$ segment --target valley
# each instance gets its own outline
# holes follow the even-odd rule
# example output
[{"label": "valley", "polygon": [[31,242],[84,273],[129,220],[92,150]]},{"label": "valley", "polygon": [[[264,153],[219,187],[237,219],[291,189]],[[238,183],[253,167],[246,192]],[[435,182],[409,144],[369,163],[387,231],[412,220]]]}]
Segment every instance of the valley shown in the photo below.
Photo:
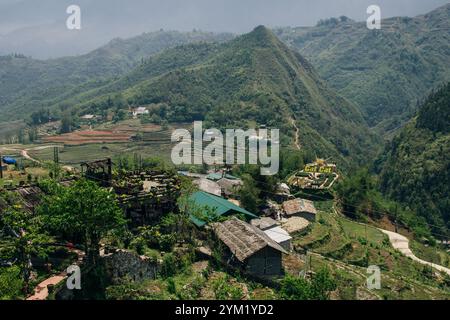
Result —
[{"label": "valley", "polygon": [[[269,28],[261,24],[245,34],[163,31],[147,33],[128,39],[116,39],[88,54],[40,61],[17,53],[0,56],[0,300],[450,300],[450,158],[450,3],[421,16],[384,18],[382,30],[368,30],[364,24],[343,16],[319,21],[315,26]],[[210,149],[229,128],[256,132],[242,139],[241,144],[214,148],[214,162],[206,163],[203,157],[207,145]],[[173,153],[175,144],[187,144],[189,161],[199,150],[203,161],[174,164]],[[267,175],[262,174],[266,164],[260,153],[250,154],[250,146],[267,143],[271,165],[275,160],[277,171]],[[66,286],[70,266],[80,266],[82,287],[74,290]],[[243,155],[244,163],[224,163],[220,158],[231,149],[233,161]],[[280,131],[279,139],[258,136],[265,129]],[[182,129],[186,139],[171,141],[175,130]],[[179,313],[208,313],[206,309],[183,309]],[[202,130],[195,132],[195,122],[202,122]],[[261,158],[250,165],[250,158],[256,154]]]}]

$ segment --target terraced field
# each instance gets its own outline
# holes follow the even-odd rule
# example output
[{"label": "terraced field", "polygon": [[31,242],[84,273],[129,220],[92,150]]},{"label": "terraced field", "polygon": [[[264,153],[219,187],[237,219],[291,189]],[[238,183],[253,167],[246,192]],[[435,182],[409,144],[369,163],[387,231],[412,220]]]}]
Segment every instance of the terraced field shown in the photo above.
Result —
[{"label": "terraced field", "polygon": [[[301,235],[294,235],[293,243],[297,252],[303,253],[307,252],[311,271],[318,271],[327,264],[341,284],[334,298],[341,299],[375,299],[428,299],[432,298],[441,299],[450,299],[450,293],[443,286],[443,275],[434,274],[423,266],[404,256],[392,248],[386,236],[376,228],[349,220],[334,213],[320,211],[317,217],[317,222],[313,223],[308,233]],[[368,291],[366,285],[367,273],[367,267],[373,265],[379,266],[382,272],[382,290]]]}]

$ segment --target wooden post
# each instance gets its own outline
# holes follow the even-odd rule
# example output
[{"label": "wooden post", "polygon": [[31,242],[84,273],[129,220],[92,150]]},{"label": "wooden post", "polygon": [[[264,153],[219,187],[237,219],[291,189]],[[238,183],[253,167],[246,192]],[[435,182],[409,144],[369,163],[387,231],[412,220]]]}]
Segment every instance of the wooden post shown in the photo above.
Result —
[{"label": "wooden post", "polygon": [[108,183],[111,184],[112,180],[112,162],[111,158],[109,158],[107,159],[108,171]]},{"label": "wooden post", "polygon": [[2,156],[0,153],[0,179],[3,179],[3,169],[2,160]]}]

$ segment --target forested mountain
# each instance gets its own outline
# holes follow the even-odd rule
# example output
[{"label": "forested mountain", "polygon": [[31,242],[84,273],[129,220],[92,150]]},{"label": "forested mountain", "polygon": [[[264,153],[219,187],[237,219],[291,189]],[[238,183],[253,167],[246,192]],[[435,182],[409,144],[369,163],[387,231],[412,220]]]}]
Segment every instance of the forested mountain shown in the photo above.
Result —
[{"label": "forested mountain", "polygon": [[218,34],[198,32],[185,33],[160,31],[160,32],[147,33],[127,40],[115,39],[105,46],[85,55],[46,60],[37,60],[18,54],[0,57],[0,121],[29,116],[32,112],[56,103],[80,92],[104,84],[107,79],[125,74],[138,65],[141,60],[170,47],[174,47],[182,44],[200,42],[224,41],[233,37],[228,34]]},{"label": "forested mountain", "polygon": [[79,95],[68,101],[79,113],[92,112],[129,106],[150,105],[153,113],[164,119],[175,122],[205,120],[208,124],[222,128],[230,126],[244,128],[261,124],[281,129],[293,143],[296,130],[293,121],[299,129],[301,145],[307,150],[322,156],[331,156],[343,162],[349,158],[361,160],[374,143],[374,137],[368,132],[368,128],[356,106],[352,104],[329,89],[319,78],[311,65],[299,54],[289,49],[267,28],[260,26],[252,32],[225,43],[217,45],[207,44],[187,45],[168,50],[147,60],[131,73],[105,86]]},{"label": "forested mountain", "polygon": [[[382,30],[368,30],[364,22],[355,22],[345,17],[333,18],[319,22],[316,27],[280,28],[275,30],[276,35],[284,42],[296,49],[313,65],[321,77],[343,96],[358,105],[370,126],[376,126],[380,133],[385,133],[397,128],[413,115],[418,104],[432,88],[450,80],[450,4],[424,15],[413,18],[401,17],[382,20]],[[168,48],[183,44],[202,41],[225,41],[234,37],[229,34],[217,34],[197,32],[185,33],[160,31],[146,34],[127,40],[117,39],[86,55],[41,61],[18,55],[0,57],[0,121],[27,116],[33,111],[58,103],[87,90],[104,85],[107,79],[120,76],[130,71],[144,58]]]},{"label": "forested mountain", "polygon": [[411,18],[406,17],[390,18],[382,21],[381,30],[369,30],[363,22],[356,22],[344,17],[320,21],[315,27],[285,28],[276,30],[276,34],[284,41],[294,47],[314,65],[321,77],[340,93],[358,105],[371,126],[378,126],[381,134],[397,127],[413,115],[419,100],[424,99],[431,89],[450,80],[450,3],[427,14]]},{"label": "forested mountain", "polygon": [[439,90],[431,94],[419,111],[417,116],[408,123],[387,147],[379,167],[381,171],[380,177],[382,190],[385,194],[392,198],[408,205],[420,215],[424,217],[442,233],[450,228],[450,182],[450,82]]}]

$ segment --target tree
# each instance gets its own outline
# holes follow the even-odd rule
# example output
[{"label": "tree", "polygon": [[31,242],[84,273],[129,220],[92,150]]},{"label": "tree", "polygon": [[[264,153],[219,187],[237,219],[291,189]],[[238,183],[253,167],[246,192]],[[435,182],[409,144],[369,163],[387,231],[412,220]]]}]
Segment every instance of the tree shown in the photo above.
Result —
[{"label": "tree", "polygon": [[109,190],[99,187],[96,183],[83,179],[76,182],[71,186],[67,188],[62,188],[57,192],[45,198],[38,211],[45,219],[49,227],[56,231],[62,232],[73,236],[77,236],[82,239],[88,258],[88,262],[95,264],[99,255],[100,240],[111,231],[116,231],[122,229],[126,222],[114,194]]},{"label": "tree", "polygon": [[52,240],[43,230],[42,220],[38,217],[34,216],[27,212],[20,210],[20,205],[14,205],[0,215],[0,225],[7,232],[6,243],[2,245],[0,252],[2,258],[13,261],[13,264],[19,268],[23,281],[23,293],[28,294],[29,282],[32,266],[31,261],[31,256],[46,257]]},{"label": "tree", "polygon": [[116,111],[113,117],[113,122],[116,123],[120,121],[126,120],[125,119],[127,114],[125,110],[116,110]]},{"label": "tree", "polygon": [[21,295],[20,293],[23,288],[23,281],[22,281],[20,268],[16,266],[0,269],[0,300],[14,300],[18,299]]},{"label": "tree", "polygon": [[69,133],[72,131],[73,127],[73,120],[71,116],[68,114],[66,114],[62,117],[61,122],[61,130],[60,128],[61,133]]},{"label": "tree", "polygon": [[330,292],[336,290],[337,285],[327,268],[322,269],[314,275],[311,281],[305,279],[300,277],[296,277],[288,275],[282,280],[280,292],[280,298],[287,300],[328,300]]},{"label": "tree", "polygon": [[260,190],[257,188],[253,179],[250,175],[244,174],[242,177],[243,184],[239,191],[239,195],[243,206],[245,208],[251,212],[256,212],[259,204],[259,198]]}]

